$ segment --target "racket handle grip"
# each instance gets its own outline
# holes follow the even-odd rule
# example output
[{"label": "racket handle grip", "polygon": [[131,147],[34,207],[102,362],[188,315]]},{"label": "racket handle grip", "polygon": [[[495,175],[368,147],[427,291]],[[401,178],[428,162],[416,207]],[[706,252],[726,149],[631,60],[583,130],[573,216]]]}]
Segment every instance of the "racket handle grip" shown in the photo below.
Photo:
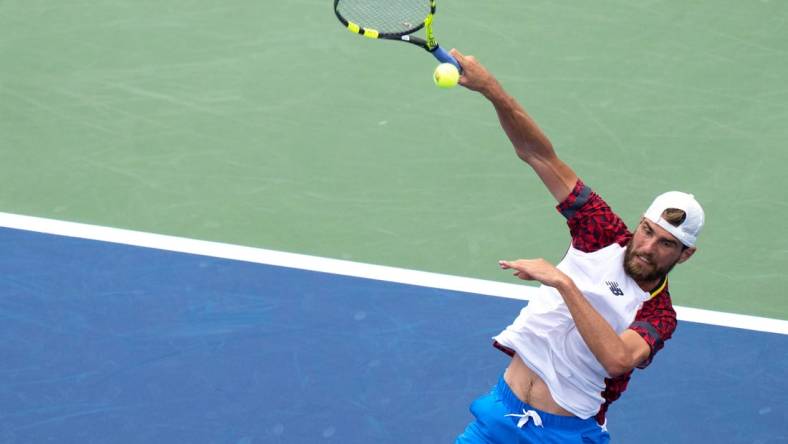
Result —
[{"label": "racket handle grip", "polygon": [[455,58],[442,48],[440,46],[436,46],[431,52],[436,59],[443,63],[448,63],[452,64],[457,68],[460,73],[462,73],[462,68],[459,63]]}]

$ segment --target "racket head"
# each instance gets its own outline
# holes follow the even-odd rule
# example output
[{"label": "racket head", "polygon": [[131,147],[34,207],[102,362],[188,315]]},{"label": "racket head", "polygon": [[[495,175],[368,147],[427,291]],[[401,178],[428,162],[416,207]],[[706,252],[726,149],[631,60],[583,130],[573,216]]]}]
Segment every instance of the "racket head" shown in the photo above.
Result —
[{"label": "racket head", "polygon": [[335,13],[340,22],[352,31],[373,38],[399,39],[405,35],[411,34],[423,28],[427,20],[435,11],[435,0],[334,0],[334,7]]}]

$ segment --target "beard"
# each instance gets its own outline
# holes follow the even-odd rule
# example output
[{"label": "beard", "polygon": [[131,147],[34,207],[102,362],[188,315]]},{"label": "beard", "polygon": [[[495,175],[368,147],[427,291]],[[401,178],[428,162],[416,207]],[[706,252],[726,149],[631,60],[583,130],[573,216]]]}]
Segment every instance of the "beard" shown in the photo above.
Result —
[{"label": "beard", "polygon": [[667,265],[660,267],[655,264],[653,256],[637,253],[642,257],[649,261],[648,265],[636,260],[636,254],[632,248],[631,242],[626,246],[624,261],[624,268],[626,273],[636,281],[643,281],[647,282],[662,279],[671,271],[678,261],[678,259]]}]

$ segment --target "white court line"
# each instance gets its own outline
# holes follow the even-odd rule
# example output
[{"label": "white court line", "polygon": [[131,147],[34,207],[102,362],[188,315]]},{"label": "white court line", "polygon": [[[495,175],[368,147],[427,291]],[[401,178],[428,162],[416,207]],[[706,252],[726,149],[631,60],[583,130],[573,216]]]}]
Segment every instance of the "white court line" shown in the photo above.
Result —
[{"label": "white court line", "polygon": [[[413,285],[515,299],[526,300],[534,293],[535,287],[420,271],[341,260],[200,240],[49,219],[0,212],[0,227],[107,242],[263,264]],[[788,335],[788,321],[783,320],[675,306],[679,320]]]}]

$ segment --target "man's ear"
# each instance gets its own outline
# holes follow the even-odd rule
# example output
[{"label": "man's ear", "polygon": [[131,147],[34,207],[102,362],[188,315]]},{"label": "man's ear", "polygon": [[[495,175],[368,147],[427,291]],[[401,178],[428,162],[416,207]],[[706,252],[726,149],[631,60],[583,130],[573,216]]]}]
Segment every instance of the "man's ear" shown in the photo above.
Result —
[{"label": "man's ear", "polygon": [[691,257],[694,255],[698,248],[694,247],[689,247],[685,249],[682,252],[678,261],[678,263],[682,263],[686,261]]}]

